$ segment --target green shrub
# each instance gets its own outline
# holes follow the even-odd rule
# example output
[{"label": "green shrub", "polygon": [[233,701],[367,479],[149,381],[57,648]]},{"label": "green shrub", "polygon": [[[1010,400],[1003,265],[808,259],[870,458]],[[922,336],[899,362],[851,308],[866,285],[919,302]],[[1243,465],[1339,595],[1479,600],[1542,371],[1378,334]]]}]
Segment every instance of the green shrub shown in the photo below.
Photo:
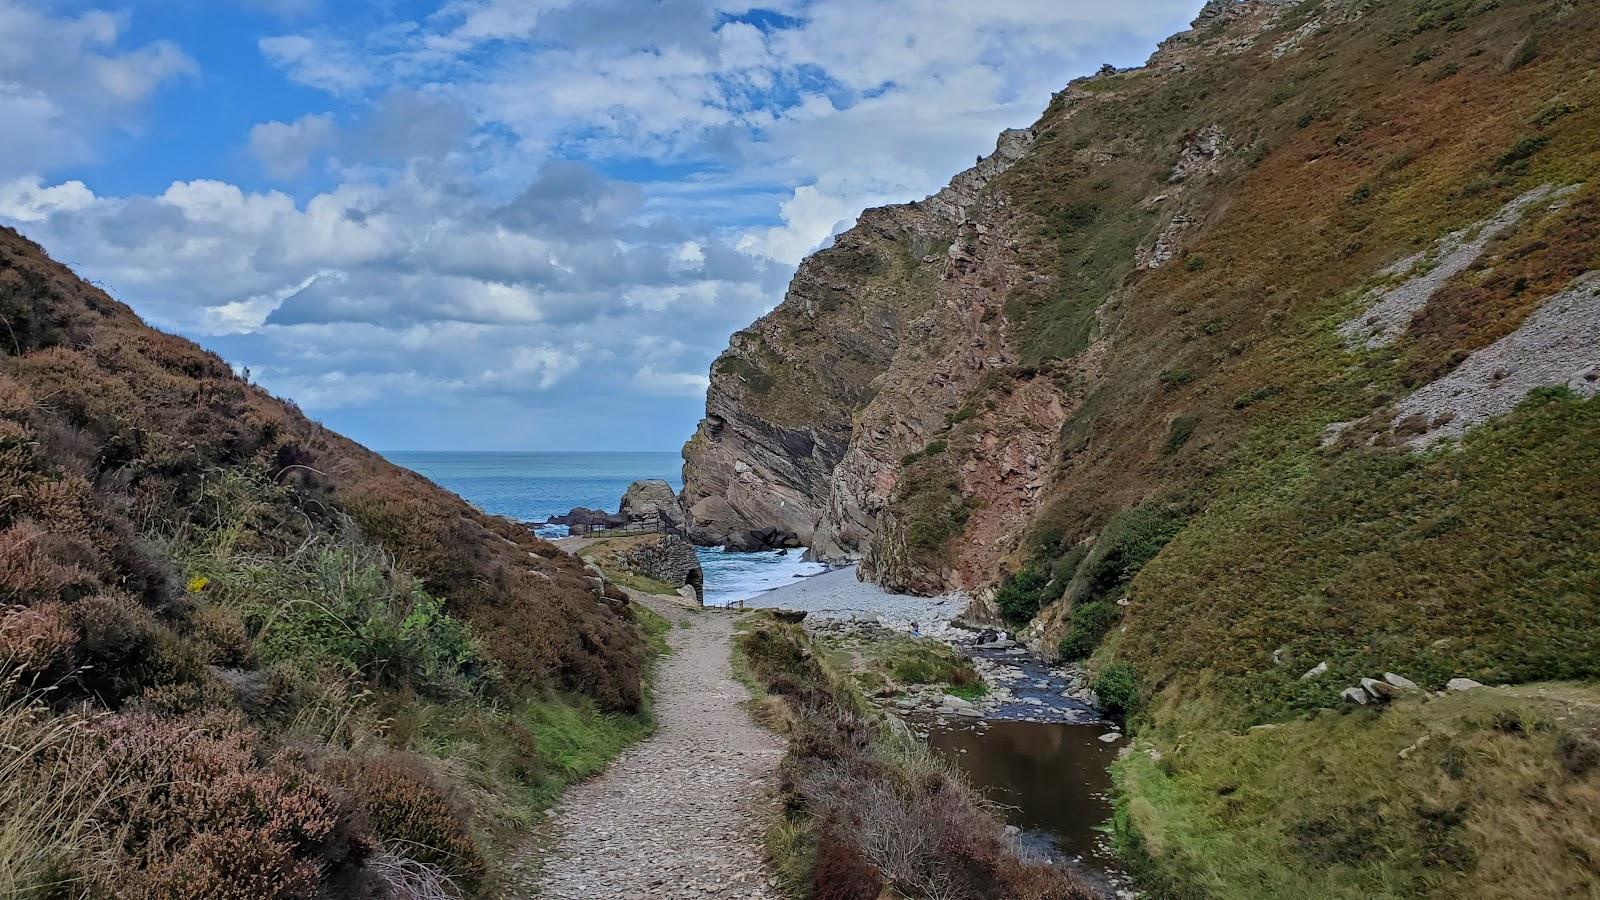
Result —
[{"label": "green shrub", "polygon": [[1007,575],[996,592],[995,599],[1003,618],[1012,624],[1022,624],[1031,620],[1047,600],[1046,589],[1053,583],[1049,573],[1034,565],[1028,565],[1015,573]]},{"label": "green shrub", "polygon": [[1194,373],[1185,367],[1178,369],[1170,369],[1162,371],[1158,377],[1163,388],[1170,391],[1186,386],[1194,381]]},{"label": "green shrub", "polygon": [[1524,137],[1496,159],[1494,169],[1501,170],[1511,168],[1526,161],[1536,154],[1550,142],[1550,137],[1543,135]]},{"label": "green shrub", "polygon": [[1120,596],[1129,581],[1183,529],[1187,518],[1178,508],[1153,501],[1131,509],[1115,517],[1107,525],[1080,567],[1072,598],[1075,604],[1082,601]]},{"label": "green shrub", "polygon": [[1076,604],[1072,607],[1069,630],[1058,646],[1063,660],[1080,660],[1088,657],[1107,633],[1121,620],[1120,608],[1116,602],[1107,600],[1095,600]]},{"label": "green shrub", "polygon": [[1172,422],[1169,428],[1169,432],[1163,446],[1163,453],[1171,454],[1182,448],[1191,438],[1199,422],[1199,416],[1187,414],[1179,417]]},{"label": "green shrub", "polygon": [[310,666],[329,665],[348,670],[384,687],[410,686],[441,696],[458,696],[470,689],[482,666],[468,626],[446,612],[442,601],[426,592],[410,577],[390,569],[376,553],[353,545],[324,547],[292,558],[204,558],[192,563],[207,572],[208,588],[218,600],[238,609],[262,659],[269,663],[282,661]]},{"label": "green shrub", "polygon": [[982,687],[982,682],[970,660],[958,654],[942,643],[930,640],[908,642],[892,650],[883,663],[894,679],[902,684],[933,685],[947,685],[958,688]]},{"label": "green shrub", "polygon": [[1142,687],[1140,675],[1134,666],[1125,662],[1114,662],[1103,669],[1092,684],[1103,710],[1126,719],[1136,716],[1140,708]]},{"label": "green shrub", "polygon": [[963,494],[957,477],[938,463],[923,461],[923,465],[905,471],[896,490],[894,501],[904,542],[912,553],[924,556],[942,551],[951,539],[962,532],[971,513],[969,502]]},{"label": "green shrub", "polygon": [[767,373],[754,364],[741,358],[729,355],[717,360],[714,367],[717,372],[738,378],[757,394],[764,394],[769,392],[775,387],[777,382],[775,377]]}]

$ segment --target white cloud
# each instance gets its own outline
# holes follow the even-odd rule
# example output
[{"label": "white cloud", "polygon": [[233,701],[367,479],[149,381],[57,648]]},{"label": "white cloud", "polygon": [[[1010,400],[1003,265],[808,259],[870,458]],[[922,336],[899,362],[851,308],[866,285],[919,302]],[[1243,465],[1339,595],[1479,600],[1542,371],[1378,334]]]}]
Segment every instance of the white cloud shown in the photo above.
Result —
[{"label": "white cloud", "polygon": [[0,178],[37,174],[93,158],[96,138],[105,130],[134,130],[146,101],[164,82],[197,72],[193,61],[171,42],[158,41],[130,49],[118,48],[128,24],[128,16],[92,11],[73,17],[52,16],[36,4],[0,0],[0,123]]},{"label": "white cloud", "polygon": [[[349,28],[322,22],[258,40],[262,60],[293,81],[326,93],[328,106],[299,109],[224,139],[247,150],[267,175],[316,194],[250,189],[211,179],[182,180],[137,196],[98,196],[85,182],[42,179],[54,166],[92,158],[103,129],[136,130],[144,100],[195,66],[170,43],[119,48],[129,19],[115,15],[50,16],[12,0],[0,0],[0,122],[0,215],[121,294],[160,325],[212,337],[220,350],[311,409],[355,410],[401,397],[446,416],[468,395],[501,410],[563,396],[574,421],[635,400],[647,414],[703,392],[707,367],[728,336],[776,304],[795,262],[852,222],[862,207],[923,197],[989,149],[1001,128],[1027,124],[1071,75],[1094,70],[1109,45],[1144,53],[1200,0],[1023,0],[971,5],[939,0],[779,0],[758,5],[792,19],[737,21],[753,5],[732,0],[449,0],[433,15],[408,20],[399,4],[367,5]],[[292,19],[315,12],[316,0],[238,0]]]},{"label": "white cloud", "polygon": [[252,127],[249,136],[249,150],[268,173],[279,179],[292,179],[304,173],[313,158],[332,145],[337,134],[330,114],[305,115],[292,122],[269,121]]},{"label": "white cloud", "polygon": [[636,372],[633,381],[637,389],[649,394],[677,396],[700,397],[704,395],[709,386],[709,378],[706,374],[693,372],[660,372],[652,365],[646,365]]},{"label": "white cloud", "polygon": [[359,49],[344,41],[314,38],[302,35],[284,35],[263,38],[258,41],[258,47],[264,56],[282,69],[297,82],[336,95],[357,93],[375,83],[379,78]]},{"label": "white cloud", "polygon": [[46,218],[53,213],[75,211],[92,205],[96,199],[93,193],[82,181],[75,180],[46,188],[37,175],[15,179],[7,183],[0,183],[0,218],[7,218],[21,222],[35,222]]},{"label": "white cloud", "polygon": [[760,254],[790,264],[795,264],[819,246],[825,239],[849,226],[864,204],[843,197],[824,195],[815,185],[805,185],[795,189],[791,197],[779,206],[783,225],[746,233],[739,242],[739,249]]}]

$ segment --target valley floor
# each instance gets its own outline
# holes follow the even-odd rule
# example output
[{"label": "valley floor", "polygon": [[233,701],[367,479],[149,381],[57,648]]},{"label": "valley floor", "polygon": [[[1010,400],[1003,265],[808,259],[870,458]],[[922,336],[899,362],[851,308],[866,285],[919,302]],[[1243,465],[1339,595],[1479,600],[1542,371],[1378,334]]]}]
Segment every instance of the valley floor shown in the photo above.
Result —
[{"label": "valley floor", "polygon": [[730,656],[734,614],[691,610],[663,603],[659,611],[676,624],[669,634],[671,651],[658,665],[654,702],[659,731],[620,757],[605,774],[569,790],[558,807],[555,825],[560,835],[543,868],[543,896],[552,900],[588,898],[705,898],[753,900],[779,897],[763,855],[767,791],[784,749],[782,739],[755,723],[742,703],[749,694],[733,677]]}]

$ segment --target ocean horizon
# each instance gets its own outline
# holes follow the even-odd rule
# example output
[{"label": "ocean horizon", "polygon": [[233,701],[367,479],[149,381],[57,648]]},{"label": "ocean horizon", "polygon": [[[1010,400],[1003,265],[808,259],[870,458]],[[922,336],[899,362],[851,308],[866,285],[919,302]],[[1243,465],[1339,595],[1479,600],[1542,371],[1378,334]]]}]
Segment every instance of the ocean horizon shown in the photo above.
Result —
[{"label": "ocean horizon", "polygon": [[[529,523],[540,523],[580,506],[615,512],[628,486],[641,479],[664,479],[676,492],[682,489],[682,460],[679,452],[663,451],[385,451],[380,454],[393,463],[421,474],[487,513]],[[825,566],[803,560],[800,553],[731,553],[715,547],[699,547],[698,551],[705,576],[706,605],[725,605],[750,598],[803,577],[825,571]],[[566,526],[535,527],[541,536],[554,540],[567,535]]]}]

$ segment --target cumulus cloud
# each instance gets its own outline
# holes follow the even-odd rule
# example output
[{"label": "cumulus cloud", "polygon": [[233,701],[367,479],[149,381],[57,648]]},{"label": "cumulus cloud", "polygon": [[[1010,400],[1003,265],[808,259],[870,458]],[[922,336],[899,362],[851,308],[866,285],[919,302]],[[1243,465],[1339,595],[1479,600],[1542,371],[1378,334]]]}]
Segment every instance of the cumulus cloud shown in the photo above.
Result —
[{"label": "cumulus cloud", "polygon": [[0,178],[39,174],[94,157],[96,138],[107,129],[134,130],[146,101],[162,84],[197,71],[192,60],[170,41],[157,41],[129,49],[120,46],[129,23],[128,15],[92,11],[69,17],[52,16],[35,4],[0,0],[0,123]]},{"label": "cumulus cloud", "polygon": [[303,116],[292,122],[269,121],[252,127],[249,137],[249,150],[268,173],[280,179],[292,179],[305,172],[311,160],[333,143],[336,133],[332,118],[328,113]]},{"label": "cumulus cloud", "polygon": [[923,197],[990,148],[1000,129],[1029,123],[1071,75],[1094,70],[1108,46],[1137,56],[1193,12],[1199,0],[1018,0],[992,5],[939,0],[448,0],[422,16],[410,4],[371,5],[361,17],[319,16],[335,7],[310,0],[238,0],[284,18],[258,45],[262,63],[321,99],[262,120],[233,138],[280,190],[192,178],[123,197],[95,193],[95,182],[45,178],[60,161],[89,158],[101,128],[136,129],[141,107],[159,87],[194,72],[194,63],[168,42],[125,47],[126,15],[53,16],[0,0],[0,115],[21,127],[0,132],[0,215],[111,287],[159,324],[201,337],[313,411],[409,410],[372,417],[460,422],[463,403],[507,417],[519,407],[572,426],[619,409],[686,433],[710,363],[729,335],[776,304],[796,262],[850,224],[862,207]]}]

